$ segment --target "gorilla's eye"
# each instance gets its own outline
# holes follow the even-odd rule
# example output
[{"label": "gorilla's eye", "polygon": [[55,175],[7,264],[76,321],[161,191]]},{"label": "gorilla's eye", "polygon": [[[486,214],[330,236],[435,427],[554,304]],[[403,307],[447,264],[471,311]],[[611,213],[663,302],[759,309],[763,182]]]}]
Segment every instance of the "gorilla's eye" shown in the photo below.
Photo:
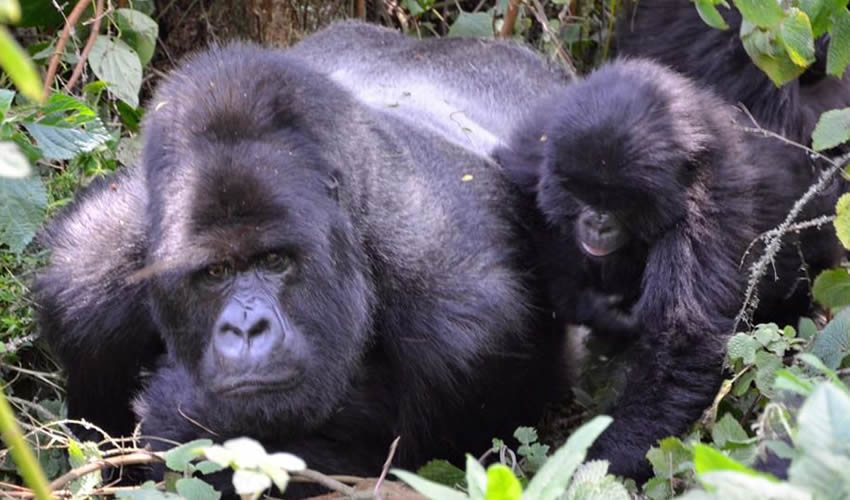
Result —
[{"label": "gorilla's eye", "polygon": [[222,278],[226,276],[231,272],[232,268],[230,264],[225,262],[219,262],[208,266],[206,270],[208,275],[213,278]]},{"label": "gorilla's eye", "polygon": [[276,272],[283,272],[289,269],[292,263],[291,257],[280,253],[270,252],[263,257],[262,262],[263,267]]}]

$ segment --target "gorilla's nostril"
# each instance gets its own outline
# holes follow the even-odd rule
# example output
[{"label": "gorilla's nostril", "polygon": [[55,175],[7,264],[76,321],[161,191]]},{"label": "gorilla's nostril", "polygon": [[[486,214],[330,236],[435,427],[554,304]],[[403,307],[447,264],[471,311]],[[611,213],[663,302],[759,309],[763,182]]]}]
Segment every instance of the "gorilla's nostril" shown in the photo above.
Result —
[{"label": "gorilla's nostril", "polygon": [[270,329],[270,324],[269,320],[265,318],[260,318],[248,331],[248,338],[254,337],[268,332]]}]

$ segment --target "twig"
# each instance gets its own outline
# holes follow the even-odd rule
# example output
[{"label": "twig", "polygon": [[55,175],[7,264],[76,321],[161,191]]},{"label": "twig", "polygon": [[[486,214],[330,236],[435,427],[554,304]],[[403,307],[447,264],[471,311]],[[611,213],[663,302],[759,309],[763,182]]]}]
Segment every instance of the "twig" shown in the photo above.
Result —
[{"label": "twig", "polygon": [[44,83],[43,92],[45,99],[47,98],[54,79],[56,75],[60,58],[70,37],[71,31],[78,21],[87,6],[91,0],[80,0],[69,15],[64,27],[57,42],[56,48],[50,60]]},{"label": "twig", "polygon": [[[107,487],[94,488],[86,494],[92,496],[99,495],[106,495],[113,496],[117,493],[125,491],[135,491],[139,489],[139,486],[111,486]],[[30,490],[22,487],[21,489],[12,491],[0,489],[0,496],[19,499],[28,499],[34,497],[34,493]],[[52,492],[54,497],[74,497],[72,490],[58,490]],[[164,483],[159,483],[156,488],[164,488]],[[7,487],[15,486],[4,483],[2,486]]]},{"label": "twig", "polygon": [[570,77],[576,77],[577,72],[574,64],[569,55],[565,50],[560,42],[557,34],[552,31],[545,13],[545,9],[539,0],[524,0],[532,3],[531,9],[534,16],[541,25],[542,29],[549,37],[555,47],[556,52],[562,64],[563,69],[567,72]]},{"label": "twig", "polygon": [[509,0],[499,37],[503,39],[509,39],[513,34],[515,25],[518,14],[518,4],[519,0]]},{"label": "twig", "polygon": [[380,488],[388,472],[390,467],[400,440],[400,436],[397,436],[393,441],[390,446],[387,458],[383,466],[382,471],[375,485],[374,490],[374,494],[376,498],[381,498],[380,493]]},{"label": "twig", "polygon": [[355,17],[362,19],[366,19],[366,7],[365,0],[355,0]]},{"label": "twig", "polygon": [[120,467],[130,465],[144,464],[163,461],[161,457],[151,452],[141,451],[136,452],[111,458],[107,458],[88,463],[72,470],[56,479],[50,483],[50,489],[54,491],[64,488],[69,483],[89,473],[111,467]]},{"label": "twig", "polygon": [[336,492],[351,496],[356,490],[352,487],[345,484],[333,478],[311,469],[304,469],[304,470],[290,472],[295,477],[301,477]]},{"label": "twig", "polygon": [[97,38],[104,8],[104,0],[97,0],[95,10],[95,15],[94,20],[89,37],[70,78],[64,87],[66,91],[70,91],[80,77],[84,68],[89,54]]}]

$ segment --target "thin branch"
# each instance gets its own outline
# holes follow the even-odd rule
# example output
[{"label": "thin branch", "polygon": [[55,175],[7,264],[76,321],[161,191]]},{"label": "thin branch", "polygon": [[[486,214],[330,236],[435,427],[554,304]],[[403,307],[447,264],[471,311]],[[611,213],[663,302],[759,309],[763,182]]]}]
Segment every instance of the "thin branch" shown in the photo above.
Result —
[{"label": "thin branch", "polygon": [[309,469],[304,469],[304,470],[290,472],[295,477],[300,477],[323,486],[328,489],[337,492],[342,493],[349,496],[353,495],[356,489],[332,478],[317,471]]},{"label": "thin branch", "polygon": [[70,91],[74,86],[82,74],[84,68],[89,54],[93,47],[98,35],[104,8],[104,0],[97,0],[96,4],[94,21],[91,27],[90,35],[70,78],[64,87],[66,91]]},{"label": "thin branch", "polygon": [[518,14],[519,8],[518,4],[520,0],[509,0],[505,15],[503,20],[503,24],[499,36],[502,39],[508,39],[514,34],[514,28]]},{"label": "thin branch", "polygon": [[362,19],[366,19],[366,5],[365,0],[355,0],[355,17]]},{"label": "thin branch", "polygon": [[55,50],[49,62],[48,68],[44,83],[43,92],[45,99],[47,98],[58,69],[60,58],[70,37],[72,30],[87,7],[91,0],[80,0],[69,15],[58,40]]},{"label": "thin branch", "polygon": [[69,483],[85,475],[93,472],[111,467],[116,468],[129,465],[145,464],[164,461],[161,457],[152,452],[144,451],[138,451],[136,452],[111,458],[107,458],[88,463],[72,470],[61,476],[50,483],[50,488],[54,491],[62,489]]},{"label": "thin branch", "polygon": [[388,472],[391,465],[400,440],[401,436],[397,436],[393,441],[390,446],[387,458],[383,466],[382,471],[378,479],[375,484],[374,490],[374,494],[376,498],[380,498],[380,488]]},{"label": "thin branch", "polygon": [[542,29],[549,37],[555,47],[556,52],[563,68],[568,73],[570,77],[576,77],[577,72],[574,64],[571,58],[562,45],[557,34],[553,32],[550,26],[543,6],[539,0],[523,0],[531,2],[531,9],[534,16],[541,25]]}]

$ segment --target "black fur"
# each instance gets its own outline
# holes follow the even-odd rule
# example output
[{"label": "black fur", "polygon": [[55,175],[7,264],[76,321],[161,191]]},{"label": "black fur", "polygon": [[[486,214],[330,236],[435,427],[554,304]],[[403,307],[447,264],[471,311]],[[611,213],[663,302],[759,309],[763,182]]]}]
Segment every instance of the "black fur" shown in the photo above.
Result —
[{"label": "black fur", "polygon": [[[134,395],[144,434],[182,441],[205,435],[219,441],[242,434],[257,438],[271,450],[285,449],[301,455],[310,467],[330,473],[378,474],[392,438],[402,436],[395,464],[410,469],[435,456],[459,460],[461,452],[485,449],[491,437],[509,435],[517,425],[535,423],[545,399],[559,391],[561,338],[535,273],[535,255],[527,224],[532,209],[489,159],[428,124],[408,120],[352,94],[319,71],[305,44],[287,53],[239,44],[213,49],[189,60],[158,88],[146,114],[143,164],[90,188],[50,226],[45,241],[54,256],[36,284],[43,330],[70,374],[71,416],[88,418],[116,432],[129,432],[128,402]],[[271,298],[285,332],[301,343],[247,359],[241,376],[247,380],[297,364],[299,384],[287,389],[228,398],[216,392],[216,383],[234,370],[211,348],[216,322],[233,291],[220,283],[209,287],[205,272],[219,276],[222,261],[239,277],[254,273],[263,284],[247,292]],[[280,251],[291,257],[295,270],[284,278],[263,267],[261,256]],[[538,59],[519,49],[505,52],[506,60],[540,64]],[[331,28],[390,36],[387,31],[351,23]],[[140,366],[154,371],[144,391],[137,395]],[[152,366],[163,346],[168,353]]]},{"label": "black fur", "polygon": [[[745,249],[758,235],[777,225],[816,175],[803,152],[778,141],[741,133],[735,128],[739,115],[721,98],[662,66],[646,60],[623,60],[607,65],[543,101],[520,123],[509,147],[495,152],[511,178],[534,197],[550,228],[537,234],[550,291],[560,317],[570,321],[600,313],[605,322],[589,326],[635,334],[637,341],[630,354],[634,361],[625,389],[611,411],[615,422],[594,446],[592,455],[612,460],[612,472],[644,480],[650,473],[644,454],[661,437],[682,434],[711,402],[721,381],[724,344],[742,300],[746,277]],[[608,256],[597,258],[583,253],[576,238],[576,218],[586,207],[614,214],[631,236],[631,242]],[[790,236],[775,265],[779,281],[761,290],[761,303],[771,311],[780,306],[797,315],[808,308],[807,287],[796,282],[800,272],[796,236]],[[821,266],[835,258],[836,241],[805,249],[810,265]],[[610,319],[604,313],[606,305],[624,317]],[[599,296],[618,296],[618,301],[602,301]],[[758,255],[763,248],[756,246],[752,255]]]}]

